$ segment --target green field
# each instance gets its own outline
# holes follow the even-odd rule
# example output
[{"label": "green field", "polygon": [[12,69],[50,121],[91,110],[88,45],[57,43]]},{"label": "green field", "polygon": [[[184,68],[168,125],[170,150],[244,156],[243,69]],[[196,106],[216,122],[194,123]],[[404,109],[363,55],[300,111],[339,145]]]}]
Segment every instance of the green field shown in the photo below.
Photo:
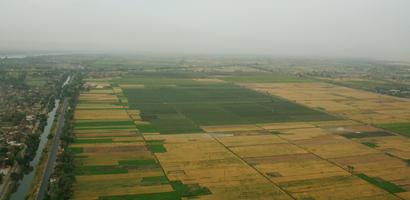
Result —
[{"label": "green field", "polygon": [[394,184],[384,180],[377,178],[372,178],[364,174],[357,174],[357,176],[385,190],[391,193],[405,192],[406,190],[403,189]]},{"label": "green field", "polygon": [[84,166],[77,164],[75,173],[77,176],[84,175],[91,175],[110,174],[117,174],[128,173],[128,169],[119,167],[120,166]]},{"label": "green field", "polygon": [[374,143],[368,142],[362,142],[362,144],[372,148],[374,148],[378,147],[378,145]]},{"label": "green field", "polygon": [[[283,99],[261,93],[245,88],[231,84],[219,83],[191,83],[187,84],[188,80],[172,82],[169,78],[167,83],[172,83],[176,85],[172,87],[166,86],[157,86],[149,85],[143,88],[123,88],[124,93],[127,98],[132,109],[140,109],[143,120],[151,121],[161,134],[178,133],[186,133],[203,132],[198,126],[215,125],[244,124],[260,123],[312,121],[333,120],[339,119],[325,113],[308,108]],[[151,78],[149,84],[153,81]]]},{"label": "green field", "polygon": [[377,127],[394,132],[405,136],[410,137],[410,123],[394,123],[390,124],[380,124],[376,125]]},{"label": "green field", "polygon": [[122,160],[118,161],[119,165],[156,165],[157,163],[156,161],[151,159],[152,160]]},{"label": "green field", "polygon": [[277,75],[271,74],[269,75],[250,75],[232,76],[224,77],[220,79],[231,82],[253,83],[265,83],[284,82],[311,82],[315,80],[299,77],[288,75]]},{"label": "green field", "polygon": [[[210,190],[205,187],[200,187],[199,185],[189,186],[184,184],[180,181],[169,181],[172,187],[176,191],[170,192],[155,193],[145,194],[125,195],[121,196],[109,196],[99,197],[99,200],[143,200],[150,199],[171,200],[179,200],[183,198],[194,198],[198,196],[211,194]],[[168,183],[168,179],[165,177],[146,177],[148,178],[143,178],[142,183],[146,182],[163,183]]]}]

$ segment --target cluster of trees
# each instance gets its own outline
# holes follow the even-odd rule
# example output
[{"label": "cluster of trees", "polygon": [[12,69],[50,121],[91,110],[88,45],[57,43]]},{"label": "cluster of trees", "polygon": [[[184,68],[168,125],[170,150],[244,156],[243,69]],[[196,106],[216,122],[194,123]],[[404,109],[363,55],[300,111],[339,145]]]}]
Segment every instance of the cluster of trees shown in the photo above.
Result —
[{"label": "cluster of trees", "polygon": [[45,114],[42,114],[38,115],[39,119],[39,123],[37,128],[37,132],[42,132],[47,124],[47,115]]},{"label": "cluster of trees", "polygon": [[48,190],[49,190],[44,199],[51,200],[62,200],[71,199],[73,194],[72,186],[75,182],[75,172],[74,155],[69,148],[70,143],[74,142],[75,138],[73,132],[73,128],[72,124],[74,113],[74,109],[76,105],[78,96],[82,85],[82,76],[79,74],[77,74],[70,84],[65,86],[62,92],[62,97],[69,97],[69,105],[67,110],[65,114],[65,120],[64,124],[60,138],[60,145],[63,150],[63,152],[57,156],[57,163],[51,178],[55,180],[54,182],[50,183]]},{"label": "cluster of trees", "polygon": [[26,116],[24,113],[18,112],[17,112],[10,114],[6,114],[2,115],[2,117],[1,118],[3,122],[11,122],[13,126],[16,126],[20,124],[21,122]]},{"label": "cluster of trees", "polygon": [[25,89],[29,88],[27,84],[25,82],[27,76],[27,72],[14,72],[12,73],[17,73],[17,75],[11,75],[5,70],[1,69],[0,72],[0,82],[1,84],[10,85],[14,85],[12,86],[18,89]]},{"label": "cluster of trees", "polygon": [[[20,154],[22,147],[18,146],[13,146],[10,151],[11,153],[6,161],[6,165],[13,166],[15,162],[15,161],[20,162],[22,162],[18,160],[22,160],[21,158],[21,154]],[[11,192],[14,192],[17,188],[18,184],[18,180],[22,179],[23,177],[23,170],[19,171],[20,170],[16,170],[16,171],[11,173],[10,177],[12,181],[10,186],[11,190]],[[10,194],[9,192],[8,195]]]},{"label": "cluster of trees", "polygon": [[[15,192],[18,186],[18,180],[19,180],[23,178],[23,174],[26,173],[30,172],[33,168],[34,167],[30,166],[30,162],[32,161],[36,154],[37,149],[40,141],[39,136],[39,134],[31,134],[26,137],[25,142],[26,147],[22,156],[21,153],[22,148],[16,146],[11,149],[11,154],[6,162],[7,165],[12,166],[13,166],[14,162],[16,161],[19,166],[20,166],[21,170],[17,170],[14,172],[12,172],[10,176],[12,181],[11,186],[11,192]],[[6,149],[2,149],[3,152]]]},{"label": "cluster of trees", "polygon": [[31,162],[34,158],[40,142],[40,135],[38,134],[30,134],[26,136],[25,141],[26,148],[25,148],[23,157],[21,158],[17,158],[17,161],[20,167],[22,167],[23,171],[25,172],[30,170],[30,160]]}]

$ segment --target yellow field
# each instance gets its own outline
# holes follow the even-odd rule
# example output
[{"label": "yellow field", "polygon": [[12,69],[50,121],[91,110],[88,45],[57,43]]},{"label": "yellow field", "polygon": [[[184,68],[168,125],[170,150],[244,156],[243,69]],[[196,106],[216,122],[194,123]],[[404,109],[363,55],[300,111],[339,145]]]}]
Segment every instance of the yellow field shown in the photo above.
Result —
[{"label": "yellow field", "polygon": [[279,96],[313,108],[322,108],[329,112],[351,119],[372,124],[383,123],[410,122],[410,113],[407,111],[410,106],[410,100],[408,99],[400,98],[347,88],[324,83],[250,83],[248,84],[241,84],[241,85],[258,91],[267,92],[273,95]]},{"label": "yellow field", "polygon": [[99,88],[109,87],[110,85],[109,83],[103,82],[94,82],[88,81],[83,85],[86,87],[96,88],[101,89]]},{"label": "yellow field", "polygon": [[[198,184],[211,190],[212,194],[204,196],[199,196],[199,199],[246,199],[250,198],[257,199],[292,199],[276,186],[268,181],[268,180],[229,151],[222,145],[214,139],[204,134],[180,134],[176,135],[156,135],[144,136],[149,140],[165,140],[164,145],[168,152],[156,154],[165,172],[170,180],[180,180],[186,184]],[[172,173],[178,171],[184,173]]]},{"label": "yellow field", "polygon": [[[396,178],[390,179],[386,177],[394,177],[393,174],[400,176],[400,173],[382,167],[376,168],[374,172],[362,169],[371,169],[361,165],[362,160],[348,160],[351,162],[345,162],[342,158],[356,156],[361,157],[381,152],[378,151],[340,136],[334,135],[321,128],[316,128],[296,126],[294,129],[281,129],[279,135],[248,135],[219,137],[217,139],[247,163],[263,174],[297,199],[309,198],[320,199],[400,199],[385,191],[355,176],[348,172],[347,166],[351,165],[355,167],[355,173],[364,173],[372,177],[379,177],[405,188],[403,185],[408,182],[399,182]],[[406,164],[398,159],[386,156],[382,159],[372,160],[375,164],[382,161],[387,163],[383,166],[397,166],[402,170],[406,170],[410,167],[402,168]],[[402,171],[402,173],[408,173],[408,171]]]},{"label": "yellow field", "polygon": [[225,146],[231,147],[240,146],[260,145],[272,144],[287,143],[286,141],[278,137],[279,136],[268,134],[270,135],[256,135],[251,137],[245,136],[225,137],[218,138],[218,140],[222,142]]},{"label": "yellow field", "polygon": [[98,89],[100,90],[94,89],[90,89],[92,90],[87,91],[87,93],[92,94],[109,94],[113,93],[113,90],[109,89]]},{"label": "yellow field", "polygon": [[122,108],[122,106],[121,105],[105,104],[80,104],[75,107],[78,109],[113,109]]},{"label": "yellow field", "polygon": [[200,79],[194,79],[195,81],[202,82],[224,82],[226,81],[219,79],[207,78],[204,78]]},{"label": "yellow field", "polygon": [[117,97],[118,96],[106,94],[82,94],[79,96],[79,100],[84,101],[90,102],[91,103],[95,102],[96,103],[112,103],[117,102],[119,101]]},{"label": "yellow field", "polygon": [[144,85],[140,84],[120,84],[120,88],[141,88],[146,87]]},{"label": "yellow field", "polygon": [[108,121],[117,120],[129,120],[129,117],[125,110],[113,110],[106,109],[102,110],[76,110],[74,115],[74,119],[77,120],[104,120]]}]

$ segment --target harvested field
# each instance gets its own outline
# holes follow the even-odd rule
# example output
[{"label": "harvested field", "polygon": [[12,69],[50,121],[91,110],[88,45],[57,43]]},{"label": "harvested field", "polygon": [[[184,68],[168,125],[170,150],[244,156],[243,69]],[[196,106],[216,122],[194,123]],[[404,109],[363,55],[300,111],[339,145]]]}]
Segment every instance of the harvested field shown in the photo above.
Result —
[{"label": "harvested field", "polygon": [[76,137],[78,138],[93,137],[117,137],[134,136],[132,137],[136,136],[136,132],[115,132],[113,133],[110,132],[106,133],[76,133]]},{"label": "harvested field", "polygon": [[406,108],[410,107],[410,100],[402,98],[393,97],[369,92],[361,91],[344,87],[323,83],[244,83],[243,86],[263,92],[267,92],[273,95],[279,96],[313,108],[322,108],[332,113],[348,118],[372,124],[390,123],[409,122],[410,120],[410,114]]},{"label": "harvested field", "polygon": [[217,139],[221,142],[226,146],[231,147],[242,146],[261,145],[272,144],[287,143],[286,141],[282,139],[275,135],[256,135],[252,136],[241,136],[225,137],[221,137]]},{"label": "harvested field", "polygon": [[123,88],[141,88],[146,87],[142,84],[120,84],[120,87]]},{"label": "harvested field", "polygon": [[[201,199],[223,199],[250,198],[266,197],[278,199],[289,199],[291,198],[282,192],[273,184],[272,184],[250,167],[241,161],[214,139],[204,134],[180,134],[176,135],[164,135],[146,136],[150,140],[164,140],[164,145],[168,152],[156,154],[163,168],[167,173],[169,180],[180,180],[186,184],[198,184],[203,187],[209,188],[211,195],[201,196]],[[182,171],[185,173],[171,173],[176,171]]]},{"label": "harvested field", "polygon": [[76,108],[77,112],[79,110],[88,110],[105,109],[122,109],[123,107],[124,106],[113,104],[81,104],[81,103],[77,105]]},{"label": "harvested field", "polygon": [[329,133],[324,130],[319,128],[305,128],[301,129],[297,129],[279,130],[280,134],[281,133],[280,137],[290,140],[304,140],[317,138],[321,136],[327,136],[328,134]]},{"label": "harvested field", "polygon": [[284,129],[290,129],[304,128],[315,127],[315,126],[309,123],[303,122],[298,122],[296,123],[273,123],[257,124],[257,126],[262,128],[265,129],[273,129],[277,130]]},{"label": "harvested field", "polygon": [[106,109],[102,110],[76,110],[75,112],[74,119],[77,120],[102,120],[106,121],[119,120],[131,120],[125,111],[126,110],[111,110]]},{"label": "harvested field", "polygon": [[91,82],[87,81],[84,85],[85,85],[85,87],[97,88],[99,89],[107,87],[110,87],[110,84],[105,82]]},{"label": "harvested field", "polygon": [[[348,165],[353,165],[358,173],[362,168],[360,162],[343,163],[336,159],[343,156],[350,155],[370,155],[369,152],[377,152],[365,146],[339,136],[332,135],[324,129],[318,128],[302,128],[298,126],[294,129],[286,129],[280,130],[282,134],[274,135],[252,135],[217,137],[216,139],[220,141],[249,165],[252,166],[271,180],[279,185],[294,197],[299,198],[309,198],[326,199],[335,196],[342,198],[346,197],[346,190],[352,191],[348,196],[353,199],[360,199],[364,198],[377,199],[396,198],[383,189],[377,187],[350,174],[347,168]],[[271,136],[278,137],[282,143],[266,144],[267,138],[261,142],[262,138]],[[403,166],[403,161],[389,157],[395,162]],[[339,157],[337,158],[332,158],[330,163],[325,159],[329,157]],[[291,141],[294,142],[299,146],[287,143]],[[346,150],[341,150],[344,146],[346,146]],[[361,190],[367,190],[363,194]],[[378,175],[382,178],[387,176]],[[255,143],[260,143],[257,145],[252,145]],[[374,163],[378,163],[377,159]]]},{"label": "harvested field", "polygon": [[318,157],[312,154],[308,153],[300,153],[298,154],[290,154],[274,156],[260,157],[250,158],[246,158],[245,161],[251,165],[264,164],[269,164],[284,163],[288,163],[305,161],[320,160]]},{"label": "harvested field", "polygon": [[308,179],[304,181],[293,181],[283,182],[279,185],[285,188],[294,196],[299,199],[333,199],[331,198],[340,199],[395,199],[399,199],[398,198],[364,181],[357,177],[353,176],[333,176],[335,177],[320,178]]},{"label": "harvested field", "polygon": [[[350,176],[350,174],[337,166],[330,163],[324,160],[316,159],[311,160],[290,162],[268,163],[259,163],[254,165],[256,169],[268,175],[271,179],[276,182],[301,181],[308,179],[313,179],[330,177],[339,176]],[[274,176],[269,176],[271,173]]]},{"label": "harvested field", "polygon": [[261,157],[270,156],[281,155],[292,154],[303,153],[307,153],[306,151],[293,145],[286,143],[281,143],[277,144],[274,144],[258,145],[239,147],[231,147],[230,149],[236,154],[243,158],[256,157]]},{"label": "harvested field", "polygon": [[218,79],[206,78],[208,79],[203,78],[205,79],[194,79],[195,81],[202,82],[212,82],[210,83],[215,82],[226,82],[224,80]]},{"label": "harvested field", "polygon": [[92,89],[86,92],[89,94],[112,94],[113,92],[113,90],[109,89]]},{"label": "harvested field", "polygon": [[109,94],[90,94],[84,93],[80,95],[79,98],[80,101],[85,101],[91,103],[101,102],[108,103],[118,102],[118,100],[117,96]]}]

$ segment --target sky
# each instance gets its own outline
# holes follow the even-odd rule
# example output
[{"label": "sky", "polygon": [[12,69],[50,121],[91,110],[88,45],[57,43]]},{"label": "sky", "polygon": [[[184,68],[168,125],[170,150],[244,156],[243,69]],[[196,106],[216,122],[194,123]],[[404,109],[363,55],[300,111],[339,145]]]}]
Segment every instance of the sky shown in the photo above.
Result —
[{"label": "sky", "polygon": [[353,57],[399,60],[410,61],[410,0],[404,0],[144,0],[0,0],[0,50],[32,50],[120,52],[136,53],[140,52],[184,54],[229,54],[289,56]]}]

